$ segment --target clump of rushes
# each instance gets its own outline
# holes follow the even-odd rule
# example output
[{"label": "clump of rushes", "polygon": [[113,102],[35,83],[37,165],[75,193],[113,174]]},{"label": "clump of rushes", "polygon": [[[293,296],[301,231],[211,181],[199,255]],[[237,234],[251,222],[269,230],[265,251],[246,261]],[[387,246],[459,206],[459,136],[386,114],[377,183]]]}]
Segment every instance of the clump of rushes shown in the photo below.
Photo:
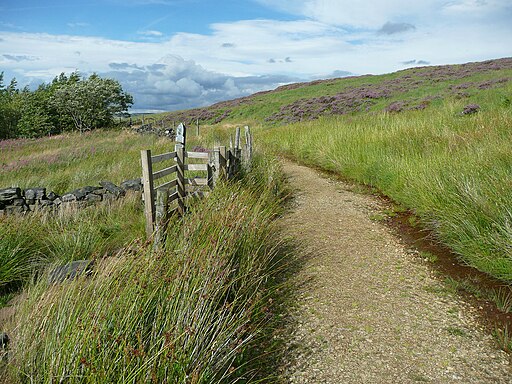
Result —
[{"label": "clump of rushes", "polygon": [[18,309],[17,323],[12,325],[13,346],[8,367],[8,379],[12,382],[76,382],[104,383],[111,382],[198,383],[252,381],[258,374],[244,358],[248,350],[257,340],[269,316],[268,307],[269,284],[276,269],[281,241],[273,223],[280,206],[275,189],[280,176],[256,169],[254,174],[260,176],[220,186],[208,198],[196,203],[184,220],[174,219],[169,227],[166,244],[159,252],[146,244],[134,243],[118,256],[98,262],[94,276],[49,287],[44,277],[27,289],[27,298]]}]

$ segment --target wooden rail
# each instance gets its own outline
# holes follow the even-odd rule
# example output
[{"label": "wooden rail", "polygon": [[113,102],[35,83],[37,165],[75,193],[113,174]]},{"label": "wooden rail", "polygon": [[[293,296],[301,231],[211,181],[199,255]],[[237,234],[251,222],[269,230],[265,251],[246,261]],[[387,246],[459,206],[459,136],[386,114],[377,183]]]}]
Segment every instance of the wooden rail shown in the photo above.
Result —
[{"label": "wooden rail", "polygon": [[[231,144],[229,149],[224,146],[219,146],[208,152],[196,152],[186,151],[186,128],[184,124],[180,124],[176,129],[176,142],[174,151],[156,155],[152,155],[150,150],[141,150],[142,177],[144,191],[143,195],[146,221],[146,233],[148,238],[153,236],[156,244],[161,243],[165,237],[165,230],[171,214],[183,215],[186,211],[186,200],[195,197],[205,197],[209,190],[213,189],[220,179],[228,180],[236,176],[243,165],[249,170],[252,157],[252,137],[249,127],[245,126],[245,144],[242,149],[240,142],[240,128],[236,128],[235,143]],[[152,168],[154,164],[172,161],[172,165],[167,166],[155,172]],[[186,172],[205,172],[204,177],[187,177]],[[166,181],[155,187],[155,181],[176,174],[172,180]],[[204,161],[204,163],[188,163],[189,159]],[[170,208],[173,203],[174,208]]]}]

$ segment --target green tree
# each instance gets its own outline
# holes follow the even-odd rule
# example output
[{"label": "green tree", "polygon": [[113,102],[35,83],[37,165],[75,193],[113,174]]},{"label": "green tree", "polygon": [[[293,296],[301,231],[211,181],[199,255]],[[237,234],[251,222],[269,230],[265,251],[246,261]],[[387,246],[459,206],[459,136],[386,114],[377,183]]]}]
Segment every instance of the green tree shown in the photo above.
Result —
[{"label": "green tree", "polygon": [[5,87],[3,80],[4,78],[4,74],[2,71],[0,74],[0,139],[7,139],[17,137],[17,123],[20,116],[18,101],[19,101],[19,92],[17,89],[17,84],[16,79],[12,79],[9,86]]},{"label": "green tree", "polygon": [[51,98],[51,103],[61,115],[69,117],[73,122],[74,127],[81,132],[101,127],[107,127],[113,124],[116,115],[127,111],[129,107],[133,104],[133,100],[132,96],[124,92],[120,84],[116,80],[110,79],[102,79],[98,75],[94,74],[87,79],[83,79],[76,81],[76,77],[67,81],[65,85],[60,86],[56,88]]},{"label": "green tree", "polygon": [[21,93],[21,116],[17,124],[17,128],[19,136],[32,138],[39,137],[49,134],[55,131],[52,122],[49,106],[49,95],[44,85],[39,87],[36,91],[31,92],[26,89]]}]

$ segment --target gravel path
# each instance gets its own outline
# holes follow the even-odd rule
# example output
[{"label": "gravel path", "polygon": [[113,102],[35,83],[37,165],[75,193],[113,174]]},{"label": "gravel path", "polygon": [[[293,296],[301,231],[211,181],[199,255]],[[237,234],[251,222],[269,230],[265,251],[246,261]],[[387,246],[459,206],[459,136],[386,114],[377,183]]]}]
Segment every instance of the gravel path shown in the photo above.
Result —
[{"label": "gravel path", "polygon": [[379,208],[379,201],[372,197],[351,192],[349,186],[341,182],[327,179],[314,170],[285,161],[284,168],[296,193],[291,211],[282,219],[285,231],[305,244],[305,248],[311,255],[297,278],[302,283],[298,296],[298,304],[292,315],[292,338],[287,359],[283,364],[283,376],[286,382],[299,383],[512,383],[512,375],[509,356],[497,348],[493,338],[476,322],[476,310],[452,294],[433,274],[428,265],[406,248],[388,228],[370,218]]}]

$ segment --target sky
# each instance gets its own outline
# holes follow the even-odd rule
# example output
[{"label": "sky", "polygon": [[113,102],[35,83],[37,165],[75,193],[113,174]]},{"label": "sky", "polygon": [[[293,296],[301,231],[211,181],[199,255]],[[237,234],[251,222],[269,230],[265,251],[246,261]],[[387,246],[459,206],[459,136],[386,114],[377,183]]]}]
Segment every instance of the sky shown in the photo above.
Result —
[{"label": "sky", "polygon": [[236,98],[289,83],[353,75],[387,73],[415,66],[453,64],[512,56],[512,0],[240,0],[54,0],[0,0],[0,69],[7,84],[14,76],[20,88],[27,85],[33,89],[43,82],[48,82],[61,73],[79,72],[85,77],[93,73],[118,80],[126,91],[134,96],[133,112],[152,112],[177,110],[209,105],[218,101]]}]

